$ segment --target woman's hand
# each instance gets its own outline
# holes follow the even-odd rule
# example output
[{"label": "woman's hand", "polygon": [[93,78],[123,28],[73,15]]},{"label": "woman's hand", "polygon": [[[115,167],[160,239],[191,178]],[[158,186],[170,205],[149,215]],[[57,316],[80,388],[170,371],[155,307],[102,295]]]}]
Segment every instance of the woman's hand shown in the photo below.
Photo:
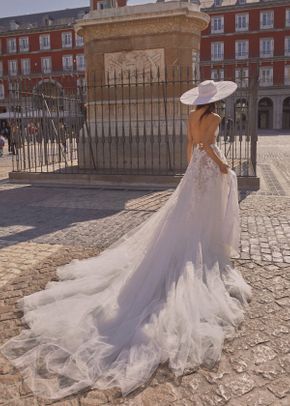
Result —
[{"label": "woman's hand", "polygon": [[223,162],[219,165],[219,166],[221,173],[226,174],[227,174],[230,167],[229,166],[229,165]]}]

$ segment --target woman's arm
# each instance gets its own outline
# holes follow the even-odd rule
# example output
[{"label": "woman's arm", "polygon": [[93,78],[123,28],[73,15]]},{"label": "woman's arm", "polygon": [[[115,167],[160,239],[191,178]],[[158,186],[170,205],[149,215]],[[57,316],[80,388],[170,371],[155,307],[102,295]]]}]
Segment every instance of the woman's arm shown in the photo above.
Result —
[{"label": "woman's arm", "polygon": [[214,161],[219,167],[222,173],[227,173],[228,171],[228,167],[229,167],[225,162],[220,159],[218,155],[217,155],[209,144],[202,143],[202,149],[206,151],[206,152],[210,157],[210,158],[214,160]]},{"label": "woman's arm", "polygon": [[217,128],[220,123],[221,118],[217,115],[213,115],[215,116],[212,116],[212,121],[208,131],[209,136],[205,138],[204,142],[202,144],[202,149],[206,151],[206,152],[210,157],[219,167],[221,172],[226,174],[228,171],[229,166],[221,159],[220,158],[211,147],[212,141],[215,137],[215,132]]}]

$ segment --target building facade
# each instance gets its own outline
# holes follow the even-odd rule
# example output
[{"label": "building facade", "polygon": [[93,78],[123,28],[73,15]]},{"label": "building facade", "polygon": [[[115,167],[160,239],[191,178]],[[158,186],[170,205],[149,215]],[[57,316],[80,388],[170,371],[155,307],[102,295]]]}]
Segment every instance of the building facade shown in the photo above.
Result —
[{"label": "building facade", "polygon": [[[85,61],[83,49],[83,38],[76,35],[74,29],[74,24],[77,19],[83,18],[85,14],[89,12],[89,8],[70,9],[52,12],[5,18],[0,19],[0,112],[6,112],[8,104],[17,106],[17,92],[26,90],[17,88],[17,80],[20,76],[23,81],[29,83],[29,89],[39,89],[43,86],[50,89],[52,93],[59,92],[64,88],[74,87],[84,79],[85,71]],[[16,99],[11,103],[12,98]]]},{"label": "building facade", "polygon": [[[290,4],[288,0],[201,0],[201,10],[209,14],[212,20],[207,29],[202,32],[200,58],[201,78],[230,79],[239,82],[246,89],[250,86],[249,78],[259,81],[258,98],[258,128],[290,129]],[[79,8],[14,17],[0,18],[0,113],[5,111],[14,103],[17,107],[17,100],[11,104],[11,98],[17,96],[16,79],[20,77],[29,80],[29,88],[41,89],[43,85],[47,94],[48,85],[52,92],[60,92],[64,88],[76,88],[77,85],[81,86],[85,79],[85,61],[82,37],[76,35],[74,28],[76,20],[81,19],[91,10],[126,6],[126,0],[90,0],[90,7]],[[246,96],[244,100],[237,100],[241,105],[247,102]]]},{"label": "building facade", "polygon": [[[250,84],[250,78],[258,81],[258,128],[265,129],[290,129],[290,0],[274,0],[270,1],[262,0],[201,0],[201,9],[211,16],[211,22],[207,29],[203,31],[202,36],[200,60],[201,60],[201,74],[204,79],[210,77],[215,80],[228,79],[237,81],[246,89]],[[247,103],[246,97],[244,101],[238,100],[237,103]]]}]

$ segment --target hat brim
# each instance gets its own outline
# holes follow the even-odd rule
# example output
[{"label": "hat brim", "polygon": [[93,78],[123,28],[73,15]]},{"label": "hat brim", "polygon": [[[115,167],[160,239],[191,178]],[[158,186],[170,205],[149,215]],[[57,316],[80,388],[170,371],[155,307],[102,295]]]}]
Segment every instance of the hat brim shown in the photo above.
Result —
[{"label": "hat brim", "polygon": [[237,83],[230,81],[222,81],[218,82],[215,82],[216,87],[217,91],[213,96],[208,96],[200,97],[198,87],[195,87],[189,90],[182,94],[180,98],[180,102],[187,105],[199,105],[211,103],[216,102],[225,98],[229,96],[235,92],[237,88]]}]

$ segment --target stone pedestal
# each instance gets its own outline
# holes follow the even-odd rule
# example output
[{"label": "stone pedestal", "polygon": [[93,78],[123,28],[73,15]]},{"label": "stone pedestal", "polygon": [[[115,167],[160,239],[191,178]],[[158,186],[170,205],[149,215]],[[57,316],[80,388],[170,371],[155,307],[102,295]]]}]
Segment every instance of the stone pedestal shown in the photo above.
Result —
[{"label": "stone pedestal", "polygon": [[[138,142],[146,126],[146,137],[161,137],[160,143],[165,143],[163,154],[167,155],[169,139],[174,134],[173,125],[171,131],[166,124],[174,104],[174,98],[184,90],[194,85],[193,81],[194,71],[198,68],[200,40],[201,31],[208,25],[209,16],[199,11],[199,4],[174,1],[91,11],[84,19],[77,22],[76,27],[77,33],[84,37],[84,49],[86,61],[88,90],[87,97],[87,110],[88,124],[82,134],[94,148],[84,142],[80,144],[85,150],[80,151],[81,165],[85,165],[93,159],[86,159],[87,154],[94,154],[93,161],[100,161],[102,152],[99,148],[103,144],[94,139],[101,133],[102,143],[108,137],[112,121],[114,121],[114,127],[121,130],[120,135],[131,138],[128,146]],[[167,85],[175,73],[173,67],[183,67],[179,80],[187,80],[187,88]],[[155,82],[154,93],[151,86],[142,86],[142,95],[129,91],[130,85],[137,88],[140,82]],[[134,162],[138,159],[138,167],[144,165],[144,157],[133,157]],[[159,125],[155,131],[148,121],[148,117]],[[132,117],[137,120],[138,124],[130,125]],[[160,128],[166,127],[165,139]],[[184,108],[184,117],[180,116],[182,121],[186,118],[187,112]],[[164,158],[164,162],[169,162],[172,156]],[[158,160],[156,155],[152,161]]]}]

